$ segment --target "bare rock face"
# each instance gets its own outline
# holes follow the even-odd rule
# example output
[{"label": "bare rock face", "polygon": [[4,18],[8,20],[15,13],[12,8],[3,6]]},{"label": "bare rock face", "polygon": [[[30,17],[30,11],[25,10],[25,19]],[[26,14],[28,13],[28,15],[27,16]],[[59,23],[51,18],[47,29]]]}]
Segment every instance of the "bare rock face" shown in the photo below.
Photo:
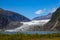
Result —
[{"label": "bare rock face", "polygon": [[52,17],[50,21],[46,24],[44,26],[44,30],[47,31],[60,31],[60,6],[52,15]]}]

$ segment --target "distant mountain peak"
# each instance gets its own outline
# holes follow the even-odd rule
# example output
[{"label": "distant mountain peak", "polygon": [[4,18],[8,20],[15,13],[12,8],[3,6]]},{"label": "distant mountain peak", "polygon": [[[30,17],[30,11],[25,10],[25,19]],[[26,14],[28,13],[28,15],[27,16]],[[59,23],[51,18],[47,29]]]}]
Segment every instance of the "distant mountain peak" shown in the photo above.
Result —
[{"label": "distant mountain peak", "polygon": [[0,11],[3,11],[5,9],[1,8],[0,7]]},{"label": "distant mountain peak", "polygon": [[52,13],[50,13],[48,14],[43,16],[39,16],[32,19],[34,20],[40,20],[51,19]]},{"label": "distant mountain peak", "polygon": [[0,10],[3,10],[1,7]]}]

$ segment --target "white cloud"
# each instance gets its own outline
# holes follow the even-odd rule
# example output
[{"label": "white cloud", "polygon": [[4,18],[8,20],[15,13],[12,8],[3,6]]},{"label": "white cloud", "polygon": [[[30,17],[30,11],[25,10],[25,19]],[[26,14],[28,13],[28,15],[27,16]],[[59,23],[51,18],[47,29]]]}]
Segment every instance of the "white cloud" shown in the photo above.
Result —
[{"label": "white cloud", "polygon": [[36,14],[40,14],[44,12],[44,10],[38,10],[34,13]]},{"label": "white cloud", "polygon": [[38,10],[34,13],[37,14],[48,13],[52,13],[56,11],[57,8],[53,8],[49,10],[50,9],[43,8],[45,9],[39,10]]},{"label": "white cloud", "polygon": [[53,9],[49,12],[51,13],[55,12],[57,8],[51,8]]}]

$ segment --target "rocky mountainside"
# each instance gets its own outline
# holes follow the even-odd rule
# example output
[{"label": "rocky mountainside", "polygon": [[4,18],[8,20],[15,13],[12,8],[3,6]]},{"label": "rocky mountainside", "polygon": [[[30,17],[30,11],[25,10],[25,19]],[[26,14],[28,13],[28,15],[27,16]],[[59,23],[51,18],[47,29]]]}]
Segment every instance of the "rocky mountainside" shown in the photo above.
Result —
[{"label": "rocky mountainside", "polygon": [[50,14],[43,16],[39,16],[32,19],[34,20],[40,20],[51,19],[52,13],[48,13]]},{"label": "rocky mountainside", "polygon": [[60,31],[60,6],[52,15],[52,17],[50,21],[45,25],[44,26],[44,30],[49,31],[47,30],[54,31]]},{"label": "rocky mountainside", "polygon": [[26,22],[31,20],[26,17],[22,15],[15,12],[10,11],[2,9],[1,7],[0,9],[0,29],[12,28],[10,29],[17,27],[19,27],[21,23],[19,22]]}]

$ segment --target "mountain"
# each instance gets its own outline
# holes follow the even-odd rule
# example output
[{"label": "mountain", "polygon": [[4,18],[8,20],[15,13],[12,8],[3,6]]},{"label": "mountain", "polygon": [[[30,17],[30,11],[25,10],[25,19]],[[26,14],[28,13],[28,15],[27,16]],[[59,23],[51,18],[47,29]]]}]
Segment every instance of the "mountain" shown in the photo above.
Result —
[{"label": "mountain", "polygon": [[29,21],[31,20],[26,17],[22,15],[15,12],[10,11],[2,9],[1,7],[0,9],[0,14],[3,14],[1,15],[7,16],[8,19],[12,21]]},{"label": "mountain", "polygon": [[[19,21],[13,21],[9,23],[9,21],[7,20],[7,16],[5,17],[5,15],[0,15],[0,16],[4,16],[0,18],[0,25],[1,25],[1,23],[3,23],[2,27],[4,25],[7,25],[7,30],[4,30],[9,32],[20,32],[20,31],[60,31],[60,7],[59,8],[57,8],[57,10],[51,14],[51,16],[50,20],[48,20],[47,19],[42,21],[42,20],[37,21],[37,20],[33,20],[29,22],[22,22],[21,24]],[[7,24],[5,24],[5,22],[6,22]],[[13,27],[14,29],[12,29]],[[8,29],[10,29],[9,31]],[[48,16],[49,17],[49,16]],[[4,20],[5,20],[5,21]],[[4,22],[4,23],[3,22]],[[8,25],[7,24],[8,24]],[[15,24],[16,24],[16,25]],[[11,26],[10,26],[11,25]],[[0,26],[1,27],[1,26]],[[16,27],[15,27],[16,26]],[[11,29],[10,28],[11,28]]]},{"label": "mountain", "polygon": [[51,19],[52,13],[47,14],[49,15],[41,16],[33,18],[33,20],[40,20]]},{"label": "mountain", "polygon": [[17,28],[19,23],[19,27],[21,23],[19,22],[27,22],[31,20],[26,17],[22,15],[15,12],[10,11],[2,9],[1,7],[0,9],[0,29],[13,28],[15,28],[15,25]]},{"label": "mountain", "polygon": [[60,6],[52,15],[51,19],[48,23],[44,25],[44,30],[45,30],[48,31],[46,30],[55,31],[60,31]]}]

